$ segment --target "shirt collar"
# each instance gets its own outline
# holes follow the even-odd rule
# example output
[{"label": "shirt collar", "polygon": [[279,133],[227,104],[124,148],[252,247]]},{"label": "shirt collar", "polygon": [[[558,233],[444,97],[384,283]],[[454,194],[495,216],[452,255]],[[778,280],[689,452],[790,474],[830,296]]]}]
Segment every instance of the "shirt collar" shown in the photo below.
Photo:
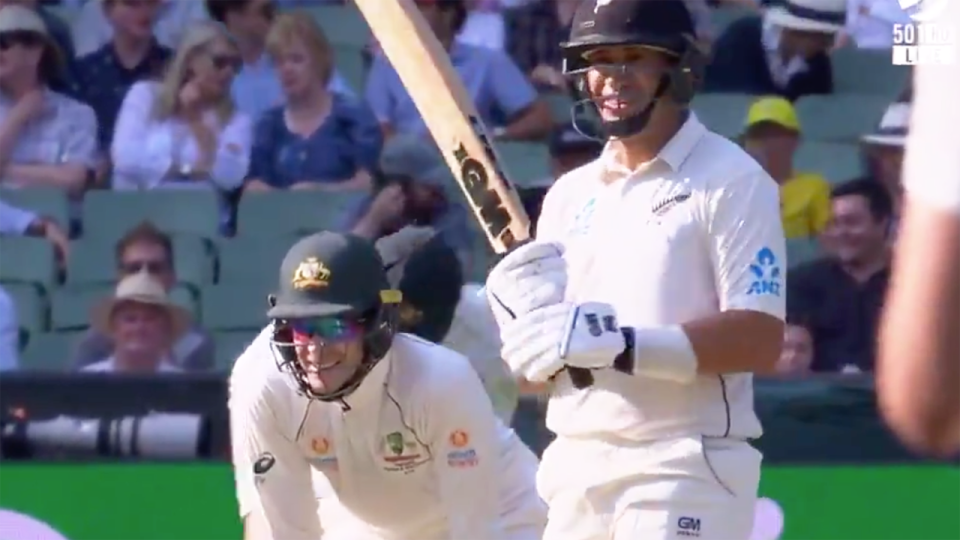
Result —
[{"label": "shirt collar", "polygon": [[699,120],[694,112],[690,111],[687,118],[674,136],[667,142],[654,159],[640,166],[635,171],[629,171],[616,161],[616,152],[608,142],[605,146],[600,158],[607,172],[615,175],[630,176],[648,169],[653,163],[662,162],[671,168],[674,172],[678,171],[707,131],[705,127]]}]

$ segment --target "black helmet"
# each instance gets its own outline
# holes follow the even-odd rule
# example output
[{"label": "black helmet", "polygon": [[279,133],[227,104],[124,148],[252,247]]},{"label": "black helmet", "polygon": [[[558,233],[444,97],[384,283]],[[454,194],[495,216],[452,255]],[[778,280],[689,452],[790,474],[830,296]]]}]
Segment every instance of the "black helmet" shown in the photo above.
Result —
[{"label": "black helmet", "polygon": [[[273,319],[273,344],[279,352],[278,366],[283,370],[291,372],[300,388],[308,397],[329,401],[341,399],[356,389],[375,364],[387,354],[396,332],[397,309],[401,300],[401,294],[389,286],[383,262],[372,243],[358,236],[328,232],[322,232],[303,238],[294,244],[285,256],[281,265],[278,292],[269,297],[268,317]],[[333,392],[319,395],[312,392],[306,382],[306,376],[296,357],[289,321],[297,319],[345,314],[354,317],[364,325],[364,359],[357,371],[342,387]]]},{"label": "black helmet", "polygon": [[586,91],[582,75],[592,64],[583,56],[592,49],[605,46],[632,45],[644,47],[662,52],[676,59],[673,69],[665,74],[649,106],[633,117],[611,122],[602,122],[610,136],[621,137],[637,134],[645,128],[657,100],[668,92],[675,102],[685,105],[692,100],[706,63],[706,56],[697,46],[694,26],[691,16],[683,0],[584,0],[580,4],[572,22],[569,40],[560,44],[563,56],[563,73],[578,77],[577,88],[581,93]]}]

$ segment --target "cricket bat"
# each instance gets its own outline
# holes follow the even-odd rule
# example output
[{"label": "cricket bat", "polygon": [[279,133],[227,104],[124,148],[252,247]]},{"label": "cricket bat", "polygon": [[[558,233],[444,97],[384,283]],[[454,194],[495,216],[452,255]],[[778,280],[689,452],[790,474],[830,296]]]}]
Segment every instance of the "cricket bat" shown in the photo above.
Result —
[{"label": "cricket bat", "polygon": [[[450,61],[449,57],[413,0],[353,0],[367,22],[384,53],[396,71],[424,121],[465,196],[467,202],[494,251],[501,255],[530,238],[530,222],[515,186],[504,173],[496,152],[471,98]],[[593,384],[593,377],[589,370],[571,367],[570,373],[574,386],[582,388]]]}]

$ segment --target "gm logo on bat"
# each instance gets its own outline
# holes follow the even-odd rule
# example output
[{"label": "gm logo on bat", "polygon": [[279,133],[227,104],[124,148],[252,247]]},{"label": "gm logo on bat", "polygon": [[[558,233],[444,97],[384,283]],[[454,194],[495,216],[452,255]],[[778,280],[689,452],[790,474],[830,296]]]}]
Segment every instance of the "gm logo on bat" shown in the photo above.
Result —
[{"label": "gm logo on bat", "polygon": [[[461,142],[453,154],[460,166],[460,177],[470,203],[475,212],[479,214],[483,227],[495,238],[500,238],[507,247],[517,242],[509,228],[511,218],[505,207],[501,196],[490,184],[490,173],[479,160],[469,154]],[[501,170],[493,149],[482,123],[478,118],[470,115],[469,120],[474,132],[483,146],[487,158],[494,168],[492,172],[498,176],[508,190],[516,190]]]}]

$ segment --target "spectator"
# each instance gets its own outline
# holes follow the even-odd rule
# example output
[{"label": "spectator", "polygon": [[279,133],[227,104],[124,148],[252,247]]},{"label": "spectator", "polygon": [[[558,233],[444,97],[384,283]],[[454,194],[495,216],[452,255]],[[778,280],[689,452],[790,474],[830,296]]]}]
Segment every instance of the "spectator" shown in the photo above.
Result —
[{"label": "spectator", "polygon": [[181,372],[182,370],[171,362],[170,349],[190,327],[191,318],[188,312],[171,303],[162,284],[147,272],[138,272],[121,279],[117,286],[115,295],[97,306],[91,314],[92,328],[97,332],[110,337],[114,347],[112,354],[82,368],[82,371],[109,373],[146,373]]},{"label": "spectator", "polygon": [[884,295],[889,279],[889,249],[887,238],[892,216],[892,203],[886,190],[870,179],[863,178],[839,185],[833,190],[833,220],[831,224],[832,255],[792,268],[788,275],[788,318],[807,321],[816,353],[812,366],[814,372],[872,371],[874,366],[876,331]]},{"label": "spectator", "polygon": [[322,31],[312,18],[283,13],[277,20],[270,33],[267,44],[273,63],[277,66],[287,105],[268,110],[256,125],[249,178],[245,189],[252,191],[265,191],[275,189],[367,190],[372,186],[369,171],[376,167],[383,141],[383,137],[376,119],[363,102],[354,97],[328,91],[327,84],[333,68],[331,49]]},{"label": "spectator", "polygon": [[47,32],[45,25],[36,12],[15,4],[0,7],[0,125],[0,185],[8,187],[54,186],[78,196],[87,185],[96,159],[96,118],[91,108],[49,88],[49,84],[62,65],[59,51]]},{"label": "spectator", "polygon": [[73,94],[92,107],[96,114],[99,128],[98,139],[101,150],[108,152],[120,108],[124,98],[132,85],[137,81],[159,79],[171,54],[171,50],[159,44],[152,31],[158,15],[159,2],[153,1],[100,0],[103,6],[103,11],[112,28],[112,39],[97,50],[77,59],[77,76]]},{"label": "spectator", "polygon": [[454,181],[437,148],[415,136],[398,136],[387,143],[380,159],[380,170],[386,178],[373,194],[360,202],[355,210],[349,217],[346,228],[359,235],[374,239],[393,233],[408,225],[425,226],[434,228],[447,244],[458,252],[462,261],[467,261],[472,238],[468,225],[468,211],[460,204]]},{"label": "spectator", "polygon": [[69,236],[56,222],[49,218],[39,216],[35,213],[12,206],[0,199],[0,235],[11,235],[44,237],[53,244],[59,260],[65,261],[69,253]]},{"label": "spectator", "polygon": [[[182,37],[193,23],[207,18],[203,3],[197,0],[118,0],[129,9],[144,9],[140,4],[154,4],[159,12],[154,29],[159,42],[168,48],[176,49]],[[96,51],[111,41],[113,29],[105,12],[103,0],[92,0],[86,2],[81,8],[72,25],[73,42],[77,56],[83,56]]]},{"label": "spectator", "polygon": [[138,82],[132,86],[122,105],[112,145],[113,187],[118,190],[167,188],[180,189],[212,189],[219,192],[223,202],[222,223],[228,229],[231,213],[227,197],[242,184],[249,168],[252,131],[250,117],[236,110],[229,88],[240,62],[238,51],[222,26],[212,23],[197,24],[188,32],[161,82]]},{"label": "spectator", "polygon": [[800,142],[801,127],[793,106],[788,100],[778,97],[765,97],[754,102],[748,112],[744,133],[742,137],[745,149],[756,159],[780,186],[781,196],[781,211],[784,231],[786,238],[799,238],[818,236],[830,221],[830,185],[820,174],[795,171],[793,165],[794,156]]},{"label": "spectator", "polygon": [[66,92],[71,89],[75,81],[76,67],[73,60],[75,55],[69,28],[58,16],[53,13],[38,0],[0,0],[0,7],[7,5],[20,5],[34,11],[43,21],[49,34],[61,53],[63,68],[50,82],[51,89],[58,92]]},{"label": "spectator", "polygon": [[870,176],[881,184],[888,192],[893,202],[893,217],[895,225],[899,216],[903,190],[901,174],[904,156],[904,149],[910,121],[911,107],[910,103],[893,103],[887,109],[875,131],[861,138],[864,154]]},{"label": "spectator", "polygon": [[[537,94],[524,75],[508,56],[502,52],[454,41],[466,17],[465,0],[415,0],[440,42],[449,53],[452,63],[462,79],[482,118],[488,125],[497,126],[492,131],[494,138],[513,139],[538,139],[546,137],[552,128],[552,119],[548,105]],[[387,136],[397,133],[407,133],[427,137],[428,131],[399,77],[382,53],[375,58],[366,86],[366,97]]]},{"label": "spectator", "polygon": [[535,0],[505,12],[505,26],[506,50],[516,64],[539,89],[555,91],[567,91],[567,80],[562,74],[562,57],[559,44],[568,39],[572,20],[580,0]]},{"label": "spectator", "polygon": [[0,372],[14,370],[19,367],[20,330],[16,307],[5,289],[0,284]]},{"label": "spectator", "polygon": [[504,49],[505,29],[503,11],[504,7],[502,0],[466,0],[467,12],[467,17],[456,38],[457,40],[471,45],[499,50]]},{"label": "spectator", "polygon": [[761,95],[780,95],[792,101],[804,95],[833,93],[832,67],[828,53],[834,44],[835,35],[844,27],[846,0],[784,0],[780,6],[770,8],[764,15],[746,16],[732,23],[713,45],[714,56],[706,71],[704,89],[708,92],[733,92]]},{"label": "spectator", "polygon": [[777,373],[788,376],[803,376],[809,373],[814,356],[813,340],[809,331],[805,326],[796,324],[787,324],[784,329],[784,339],[782,352],[776,366]]},{"label": "spectator", "polygon": [[901,24],[908,24],[912,22],[908,11],[901,8],[898,0],[847,0],[847,7],[845,28],[837,37],[836,47],[842,47],[850,44],[862,49],[880,49],[889,50],[893,46],[894,30],[894,25]]},{"label": "spectator", "polygon": [[[172,241],[169,237],[148,223],[144,223],[130,231],[116,243],[116,262],[118,270],[118,282],[129,276],[144,273],[151,274],[168,294],[176,283],[175,264]],[[179,334],[168,349],[168,361],[182,370],[206,370],[213,367],[215,347],[211,336],[196,324],[192,324],[187,330]],[[77,368],[83,368],[113,354],[115,346],[112,335],[101,328],[93,327],[86,333],[78,344],[72,362]]]},{"label": "spectator", "polygon": [[[283,105],[284,97],[281,83],[277,75],[275,66],[266,50],[267,36],[275,15],[276,6],[271,0],[207,0],[206,5],[211,18],[225,25],[231,35],[235,39],[243,60],[243,64],[232,85],[232,93],[239,109],[255,120],[268,109]],[[330,90],[353,97],[353,92],[339,74],[334,70],[328,82]]]}]

